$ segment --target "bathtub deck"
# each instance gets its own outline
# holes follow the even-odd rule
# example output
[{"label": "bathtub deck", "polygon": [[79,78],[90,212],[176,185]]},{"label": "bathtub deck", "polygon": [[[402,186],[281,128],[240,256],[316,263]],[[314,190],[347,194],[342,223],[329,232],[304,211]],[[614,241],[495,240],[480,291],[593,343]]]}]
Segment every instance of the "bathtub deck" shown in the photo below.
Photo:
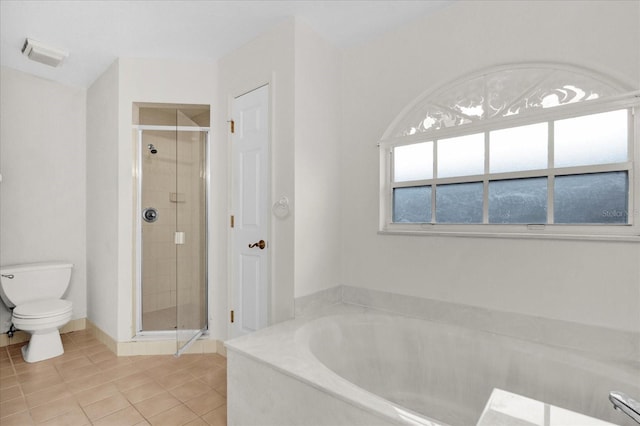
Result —
[{"label": "bathtub deck", "polygon": [[[640,394],[640,387],[634,377],[640,378],[640,367],[634,363],[617,363],[605,356],[470,329],[454,325],[433,322],[348,304],[335,304],[319,310],[311,315],[291,320],[227,342],[229,399],[228,404],[229,425],[253,424],[274,425],[420,425],[424,426],[469,425],[478,422],[493,389],[500,388],[610,421],[623,426],[632,425],[631,421],[613,410],[606,396],[610,390],[626,390],[631,395]],[[393,366],[409,369],[401,374],[411,382],[408,391],[402,378],[399,391],[390,383],[400,378]],[[359,346],[360,336],[373,334],[374,345]],[[347,360],[361,373],[355,376],[342,368]],[[380,364],[367,355],[381,353],[390,357]],[[368,380],[374,371],[368,369],[370,365],[377,369],[377,379]],[[418,404],[407,403],[414,395],[421,398]],[[417,361],[411,361],[406,354],[418,355]],[[421,377],[429,377],[428,381],[415,384]],[[394,395],[388,395],[389,384]],[[334,331],[339,340],[331,338]],[[532,426],[537,423],[517,423]],[[605,421],[593,425],[604,426]]]}]

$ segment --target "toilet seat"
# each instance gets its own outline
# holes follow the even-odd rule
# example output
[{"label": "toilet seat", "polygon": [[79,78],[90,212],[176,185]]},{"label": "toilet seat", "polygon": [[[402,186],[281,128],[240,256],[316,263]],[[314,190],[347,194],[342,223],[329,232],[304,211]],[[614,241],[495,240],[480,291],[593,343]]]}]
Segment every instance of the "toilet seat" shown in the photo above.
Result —
[{"label": "toilet seat", "polygon": [[57,299],[47,299],[23,304],[14,308],[12,315],[12,322],[17,329],[34,333],[45,333],[54,330],[58,333],[57,329],[68,323],[72,316],[72,301]]},{"label": "toilet seat", "polygon": [[15,307],[13,311],[13,317],[17,319],[22,319],[27,320],[31,319],[35,320],[40,319],[53,319],[56,317],[65,316],[72,312],[72,302],[67,300],[59,299],[47,299],[23,304]]},{"label": "toilet seat", "polygon": [[32,334],[30,344],[34,342],[33,337],[37,335],[47,335],[51,333],[56,335],[57,339],[55,343],[50,342],[46,345],[54,345],[56,354],[60,349],[58,347],[59,334],[58,329],[66,324],[71,320],[72,314],[72,301],[57,299],[47,299],[23,304],[14,308],[12,316],[12,321],[15,327],[19,330],[25,331]]},{"label": "toilet seat", "polygon": [[71,319],[71,311],[63,314],[52,316],[36,318],[29,318],[13,317],[12,322],[16,328],[23,331],[53,328],[57,328],[60,323],[65,324]]}]

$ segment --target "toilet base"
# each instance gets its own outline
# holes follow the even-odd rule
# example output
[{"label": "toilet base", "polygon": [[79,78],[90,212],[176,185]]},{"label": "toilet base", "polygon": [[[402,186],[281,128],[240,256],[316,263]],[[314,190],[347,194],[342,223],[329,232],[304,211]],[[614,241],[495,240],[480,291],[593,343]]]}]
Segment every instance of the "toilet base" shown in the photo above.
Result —
[{"label": "toilet base", "polygon": [[28,344],[21,348],[23,359],[28,363],[32,363],[48,359],[62,355],[64,351],[59,332],[57,328],[49,332],[40,334],[32,334]]}]

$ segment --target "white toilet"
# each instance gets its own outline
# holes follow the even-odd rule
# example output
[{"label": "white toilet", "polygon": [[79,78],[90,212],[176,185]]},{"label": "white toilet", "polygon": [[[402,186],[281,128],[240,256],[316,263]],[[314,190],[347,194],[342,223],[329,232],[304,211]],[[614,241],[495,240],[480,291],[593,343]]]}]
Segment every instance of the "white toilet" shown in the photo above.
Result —
[{"label": "white toilet", "polygon": [[62,355],[64,351],[58,330],[70,321],[72,314],[72,302],[61,299],[69,285],[73,265],[69,263],[52,262],[15,265],[0,267],[0,296],[7,307],[13,308],[12,321],[16,329],[32,334],[28,345],[22,347],[22,353],[25,361],[31,363],[40,361]]}]

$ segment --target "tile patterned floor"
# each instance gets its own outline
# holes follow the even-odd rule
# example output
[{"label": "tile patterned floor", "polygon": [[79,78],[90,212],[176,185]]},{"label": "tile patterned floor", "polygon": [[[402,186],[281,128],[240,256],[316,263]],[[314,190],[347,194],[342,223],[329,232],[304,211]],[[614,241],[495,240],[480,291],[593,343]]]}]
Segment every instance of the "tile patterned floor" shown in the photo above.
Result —
[{"label": "tile patterned floor", "polygon": [[62,335],[65,352],[62,356],[32,364],[25,363],[19,350],[23,343],[0,348],[0,422],[1,426],[52,425],[82,426],[87,425],[112,425],[116,426],[143,425],[191,426],[202,425],[226,426],[226,359],[218,354],[187,354],[177,358],[171,355],[118,357],[86,331],[79,331]]}]

